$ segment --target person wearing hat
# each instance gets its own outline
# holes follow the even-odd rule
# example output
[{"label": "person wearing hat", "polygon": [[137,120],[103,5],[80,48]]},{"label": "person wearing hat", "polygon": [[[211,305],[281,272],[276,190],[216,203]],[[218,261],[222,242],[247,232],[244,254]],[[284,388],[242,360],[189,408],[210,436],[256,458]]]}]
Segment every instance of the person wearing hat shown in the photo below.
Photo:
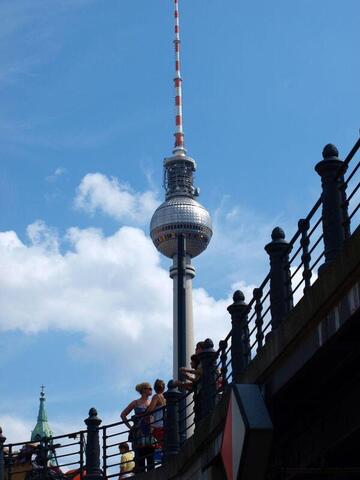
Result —
[{"label": "person wearing hat", "polygon": [[[150,423],[150,416],[147,412],[150,402],[149,398],[152,394],[152,386],[147,382],[143,382],[135,386],[136,391],[140,394],[140,398],[133,400],[121,413],[121,418],[129,429],[129,439],[132,443],[133,449],[135,453],[135,472],[141,472],[148,471],[154,469],[154,442],[151,434]],[[129,422],[128,415],[134,410],[134,425],[132,426]]]}]

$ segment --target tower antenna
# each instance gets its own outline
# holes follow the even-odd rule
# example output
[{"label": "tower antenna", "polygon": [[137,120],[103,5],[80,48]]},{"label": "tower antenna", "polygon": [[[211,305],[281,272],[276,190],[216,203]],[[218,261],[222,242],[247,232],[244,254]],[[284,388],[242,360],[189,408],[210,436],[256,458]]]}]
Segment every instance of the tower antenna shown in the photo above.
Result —
[{"label": "tower antenna", "polygon": [[174,79],[175,93],[175,144],[173,152],[175,154],[181,154],[186,155],[186,150],[184,144],[183,119],[182,112],[182,83],[180,61],[180,32],[179,9],[179,0],[174,0],[175,9],[174,14],[174,30],[175,36],[174,40],[175,56],[175,75]]}]

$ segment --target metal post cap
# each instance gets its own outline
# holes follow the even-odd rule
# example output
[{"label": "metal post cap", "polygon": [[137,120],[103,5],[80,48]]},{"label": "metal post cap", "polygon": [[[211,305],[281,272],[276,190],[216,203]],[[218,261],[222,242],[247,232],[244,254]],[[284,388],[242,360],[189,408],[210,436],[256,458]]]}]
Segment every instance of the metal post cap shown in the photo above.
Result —
[{"label": "metal post cap", "polygon": [[98,414],[96,408],[92,407],[89,411],[89,417],[85,420],[84,421],[86,425],[101,425],[99,424],[103,421],[97,416]]},{"label": "metal post cap", "polygon": [[339,151],[338,150],[336,146],[330,143],[324,147],[324,148],[322,152],[323,158],[324,159],[331,159],[338,160]]},{"label": "metal post cap", "polygon": [[233,304],[229,305],[227,309],[231,315],[236,312],[241,312],[245,310],[248,306],[246,302],[245,301],[245,297],[243,292],[239,290],[236,290],[233,295]]}]

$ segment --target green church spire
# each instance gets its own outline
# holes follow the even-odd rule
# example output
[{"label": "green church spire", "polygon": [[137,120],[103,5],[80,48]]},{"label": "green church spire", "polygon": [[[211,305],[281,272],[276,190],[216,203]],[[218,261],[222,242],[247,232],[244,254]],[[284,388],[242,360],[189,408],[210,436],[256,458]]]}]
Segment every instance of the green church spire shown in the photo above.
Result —
[{"label": "green church spire", "polygon": [[49,425],[46,411],[45,406],[45,400],[44,385],[42,385],[41,388],[40,398],[40,402],[37,420],[36,426],[32,432],[31,437],[31,441],[38,441],[45,437],[52,437],[53,433]]}]

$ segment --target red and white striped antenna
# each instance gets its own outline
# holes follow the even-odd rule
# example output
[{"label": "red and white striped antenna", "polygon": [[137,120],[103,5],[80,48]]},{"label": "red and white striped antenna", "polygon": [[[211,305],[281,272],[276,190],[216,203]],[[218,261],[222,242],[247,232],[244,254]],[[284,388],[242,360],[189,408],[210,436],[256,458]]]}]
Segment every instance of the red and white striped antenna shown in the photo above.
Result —
[{"label": "red and white striped antenna", "polygon": [[182,114],[182,81],[180,69],[180,33],[179,10],[179,0],[174,0],[175,6],[174,16],[175,20],[175,36],[174,40],[175,54],[175,79],[174,77],[175,92],[175,144],[173,152],[175,154],[181,154],[186,155],[186,150],[184,144],[183,119]]}]

